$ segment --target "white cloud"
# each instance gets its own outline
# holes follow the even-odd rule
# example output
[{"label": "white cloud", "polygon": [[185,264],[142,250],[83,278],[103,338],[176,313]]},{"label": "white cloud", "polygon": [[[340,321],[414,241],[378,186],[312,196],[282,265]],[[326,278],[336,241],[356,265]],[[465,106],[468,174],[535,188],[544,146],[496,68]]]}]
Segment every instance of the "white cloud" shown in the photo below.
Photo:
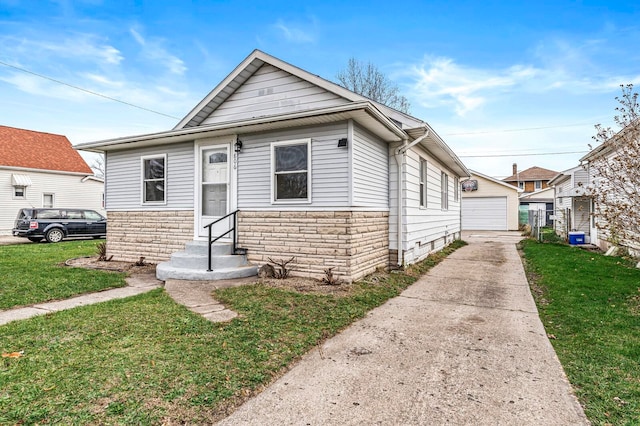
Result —
[{"label": "white cloud", "polygon": [[187,68],[183,60],[174,55],[170,54],[162,45],[164,40],[156,38],[147,39],[135,29],[131,27],[130,32],[134,39],[143,49],[143,56],[151,60],[160,64],[168,69],[170,73],[178,75],[184,74]]},{"label": "white cloud", "polygon": [[311,43],[315,42],[317,37],[315,33],[317,25],[313,18],[311,21],[303,24],[298,24],[286,23],[279,19],[273,26],[287,41],[301,44],[306,43]]}]

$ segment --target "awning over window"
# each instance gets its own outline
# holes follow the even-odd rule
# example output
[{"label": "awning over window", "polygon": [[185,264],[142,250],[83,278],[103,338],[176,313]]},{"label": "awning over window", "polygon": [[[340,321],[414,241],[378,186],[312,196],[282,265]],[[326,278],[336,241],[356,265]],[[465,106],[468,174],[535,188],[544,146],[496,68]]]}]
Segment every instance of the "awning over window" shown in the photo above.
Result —
[{"label": "awning over window", "polygon": [[13,186],[24,187],[31,186],[32,182],[29,176],[28,175],[12,174],[12,184]]}]

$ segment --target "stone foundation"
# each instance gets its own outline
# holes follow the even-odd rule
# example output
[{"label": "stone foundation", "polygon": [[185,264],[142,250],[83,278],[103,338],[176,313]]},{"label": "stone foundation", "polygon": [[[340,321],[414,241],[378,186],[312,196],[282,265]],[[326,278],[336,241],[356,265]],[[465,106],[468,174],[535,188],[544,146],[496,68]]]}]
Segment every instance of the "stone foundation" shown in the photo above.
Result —
[{"label": "stone foundation", "polygon": [[184,250],[185,243],[193,240],[194,230],[194,218],[193,211],[166,211],[108,211],[107,240],[107,253],[114,256],[113,260],[136,262],[141,256],[145,256],[145,262],[156,263],[168,260],[173,252]]},{"label": "stone foundation", "polygon": [[350,282],[373,272],[380,267],[389,267],[389,223],[388,212],[318,211],[249,211],[241,210],[238,217],[238,246],[248,249],[248,257],[251,262],[260,265],[269,263],[269,257],[275,260],[296,258],[290,265],[292,275],[322,279],[325,269],[332,268],[332,272],[341,279]]}]

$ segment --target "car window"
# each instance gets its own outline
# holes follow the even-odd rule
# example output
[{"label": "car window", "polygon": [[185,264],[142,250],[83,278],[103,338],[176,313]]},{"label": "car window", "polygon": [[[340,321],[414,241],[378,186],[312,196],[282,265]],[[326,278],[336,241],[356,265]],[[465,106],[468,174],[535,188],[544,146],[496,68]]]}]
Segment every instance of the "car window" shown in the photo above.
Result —
[{"label": "car window", "polygon": [[59,219],[61,218],[61,214],[60,210],[40,210],[36,212],[38,213],[34,216],[34,218],[41,219]]},{"label": "car window", "polygon": [[84,217],[82,211],[76,210],[68,210],[66,213],[66,218],[69,219],[83,219]]},{"label": "car window", "polygon": [[18,216],[18,220],[29,219],[31,218],[31,210],[27,209],[21,209],[19,212]]},{"label": "car window", "polygon": [[97,220],[102,220],[103,218],[101,215],[94,211],[85,211],[85,218],[88,220],[94,220],[99,221]]}]

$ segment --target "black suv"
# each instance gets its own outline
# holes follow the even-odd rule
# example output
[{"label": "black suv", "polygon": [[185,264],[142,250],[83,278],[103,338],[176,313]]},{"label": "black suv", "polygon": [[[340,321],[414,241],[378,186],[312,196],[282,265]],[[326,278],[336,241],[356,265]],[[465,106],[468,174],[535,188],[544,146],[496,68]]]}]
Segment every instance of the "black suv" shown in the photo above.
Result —
[{"label": "black suv", "polygon": [[89,237],[98,238],[106,236],[106,218],[94,210],[78,209],[25,208],[19,211],[14,228],[12,232],[14,236],[25,237],[34,242],[39,242],[44,238],[51,243],[59,242],[68,237]]}]

